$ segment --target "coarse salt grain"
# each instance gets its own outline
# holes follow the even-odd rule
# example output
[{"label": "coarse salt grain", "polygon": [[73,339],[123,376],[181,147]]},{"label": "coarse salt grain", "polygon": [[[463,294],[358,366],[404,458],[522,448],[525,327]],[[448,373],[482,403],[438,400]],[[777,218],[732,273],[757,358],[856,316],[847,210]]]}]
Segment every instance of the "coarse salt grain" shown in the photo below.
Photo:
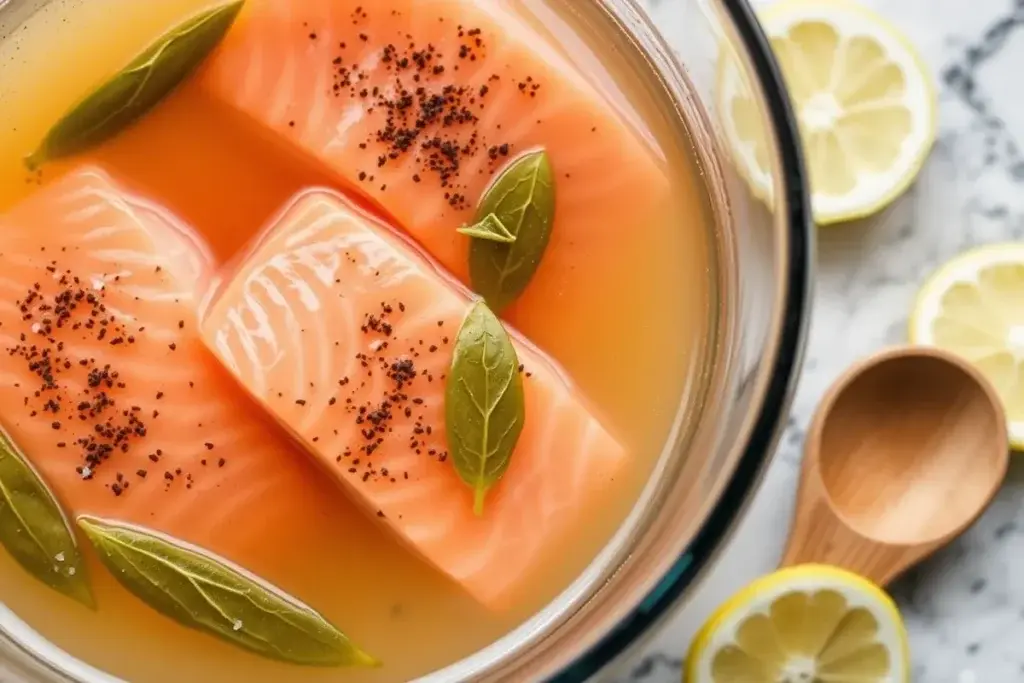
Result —
[{"label": "coarse salt grain", "polygon": [[63,552],[59,552],[55,557],[55,559],[59,562],[64,562],[65,558],[65,554]]},{"label": "coarse salt grain", "polygon": [[81,475],[83,479],[87,479],[92,473],[91,469],[88,467],[83,467],[81,473]]},{"label": "coarse salt grain", "polygon": [[233,625],[233,631],[237,631],[241,630],[243,626],[243,622],[240,620],[236,620]]}]

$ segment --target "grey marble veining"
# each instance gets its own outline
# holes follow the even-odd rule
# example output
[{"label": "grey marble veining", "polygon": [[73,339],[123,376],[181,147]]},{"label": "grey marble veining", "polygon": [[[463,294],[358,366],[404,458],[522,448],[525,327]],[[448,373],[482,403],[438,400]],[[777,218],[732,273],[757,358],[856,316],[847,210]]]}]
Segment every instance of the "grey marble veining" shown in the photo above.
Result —
[{"label": "grey marble veining", "polygon": [[[681,658],[694,632],[718,603],[743,584],[776,567],[790,522],[805,431],[817,404],[831,382],[852,362],[884,346],[905,341],[907,316],[919,285],[942,263],[965,249],[986,243],[1024,239],[1024,23],[1024,0],[861,0],[902,29],[919,48],[939,88],[940,116],[937,144],[915,186],[882,214],[857,224],[820,229],[815,299],[806,361],[790,419],[774,463],[734,539],[711,574],[632,668],[629,680],[656,683],[679,681]],[[1019,456],[996,503],[964,537],[891,587],[910,630],[914,683],[1008,683],[1024,680],[1024,456]],[[650,0],[652,14],[672,41],[672,0]]]}]

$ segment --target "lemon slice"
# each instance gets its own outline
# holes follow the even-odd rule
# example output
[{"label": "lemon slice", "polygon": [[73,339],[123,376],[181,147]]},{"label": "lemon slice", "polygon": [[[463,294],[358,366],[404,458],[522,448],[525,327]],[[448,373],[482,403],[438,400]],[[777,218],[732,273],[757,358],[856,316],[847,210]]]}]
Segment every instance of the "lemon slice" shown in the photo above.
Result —
[{"label": "lemon slice", "polygon": [[[819,225],[863,217],[879,210],[903,192],[917,175],[935,138],[937,99],[932,79],[918,54],[903,35],[875,13],[843,0],[785,0],[766,9],[759,17],[782,70],[798,120],[811,181],[814,218]],[[723,55],[719,84],[719,105],[727,139],[757,195],[771,200],[772,184],[764,131],[756,101],[734,58]]]},{"label": "lemon slice", "polygon": [[961,254],[933,274],[919,292],[910,321],[909,336],[912,343],[944,348],[972,362],[992,384],[1000,396],[1007,414],[1010,442],[1016,450],[1024,449],[1024,244],[1009,243],[984,246]]},{"label": "lemon slice", "polygon": [[687,657],[686,683],[905,683],[910,680],[907,635],[895,604],[882,590],[861,577],[836,568],[817,565],[807,565],[781,570],[750,584],[725,603],[699,633]]}]

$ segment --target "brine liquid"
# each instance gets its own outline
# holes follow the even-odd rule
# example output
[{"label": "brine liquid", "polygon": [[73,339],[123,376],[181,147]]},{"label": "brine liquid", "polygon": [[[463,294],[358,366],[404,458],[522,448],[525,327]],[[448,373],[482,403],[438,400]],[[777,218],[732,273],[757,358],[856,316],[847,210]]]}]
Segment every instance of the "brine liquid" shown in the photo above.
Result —
[{"label": "brine liquid", "polygon": [[[58,646],[95,667],[130,681],[364,682],[408,680],[450,664],[501,637],[556,597],[586,566],[621,524],[651,473],[703,357],[708,321],[710,231],[701,185],[684,128],[656,78],[632,47],[597,10],[578,0],[506,0],[537,26],[538,39],[555,42],[662,151],[670,166],[675,204],[663,217],[656,243],[637,243],[624,234],[620,258],[631,267],[615,298],[604,302],[600,334],[566,323],[559,359],[636,457],[628,476],[592,511],[561,559],[510,612],[491,613],[380,530],[339,493],[336,507],[302,534],[302,548],[292,539],[265,539],[295,556],[296,574],[276,583],[318,610],[386,665],[378,670],[314,669],[278,664],[244,652],[166,620],[123,589],[90,557],[99,610],[91,613],[33,580],[0,549],[0,600]],[[93,158],[136,191],[152,198],[193,226],[224,261],[237,252],[296,191],[312,185],[333,185],[317,168],[265,146],[230,113],[186,85],[140,123],[98,151]],[[207,0],[54,0],[19,26],[2,25],[17,13],[18,2],[0,12],[0,93],[0,208],[2,212],[68,167],[54,164],[40,180],[27,174],[21,162],[65,109],[169,27],[211,3]]]}]

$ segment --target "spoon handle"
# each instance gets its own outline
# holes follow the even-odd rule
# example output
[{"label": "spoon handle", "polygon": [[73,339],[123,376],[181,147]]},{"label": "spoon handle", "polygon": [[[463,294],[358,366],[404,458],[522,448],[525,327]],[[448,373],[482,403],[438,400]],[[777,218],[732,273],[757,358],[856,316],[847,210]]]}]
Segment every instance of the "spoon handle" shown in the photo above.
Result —
[{"label": "spoon handle", "polygon": [[788,543],[782,559],[782,567],[810,563],[837,566],[865,577],[880,585],[886,585],[937,548],[939,543],[909,544],[885,543],[869,539],[856,531],[836,513],[830,502],[816,464],[804,464],[794,520]]}]

